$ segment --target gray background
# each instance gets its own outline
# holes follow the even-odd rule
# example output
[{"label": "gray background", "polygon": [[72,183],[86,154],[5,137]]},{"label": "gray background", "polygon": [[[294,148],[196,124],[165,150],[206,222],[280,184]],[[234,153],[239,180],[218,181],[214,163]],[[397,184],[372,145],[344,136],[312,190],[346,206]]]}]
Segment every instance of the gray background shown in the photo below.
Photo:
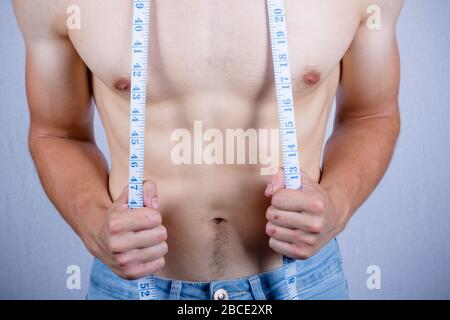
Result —
[{"label": "gray background", "polygon": [[[402,75],[401,106],[403,121],[401,137],[391,166],[382,183],[353,219],[340,238],[346,274],[348,278],[351,299],[450,299],[450,196],[449,143],[450,91],[448,78],[450,74],[450,27],[448,20],[450,0],[408,0],[399,22],[399,39],[402,57]],[[27,136],[28,118],[24,88],[24,48],[9,0],[0,0],[0,174],[0,299],[78,299],[84,297],[87,285],[91,258],[80,241],[60,217],[44,195],[27,149]],[[71,264],[80,265],[82,272],[82,290],[68,290],[66,286],[66,268]],[[368,290],[366,269],[370,265],[380,265],[381,273],[381,290]],[[107,153],[104,131],[97,120],[97,135],[100,146]]]}]

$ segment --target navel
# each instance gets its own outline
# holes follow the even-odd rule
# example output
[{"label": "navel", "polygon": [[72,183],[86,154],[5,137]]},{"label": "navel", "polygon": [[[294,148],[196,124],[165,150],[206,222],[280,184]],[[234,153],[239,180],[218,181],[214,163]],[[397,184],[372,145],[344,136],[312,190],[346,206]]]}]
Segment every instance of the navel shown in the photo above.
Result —
[{"label": "navel", "polygon": [[226,219],[222,218],[218,217],[220,218],[215,218],[210,221],[214,224],[212,225],[219,225],[223,223],[224,222],[226,222]]},{"label": "navel", "polygon": [[114,85],[115,88],[120,91],[126,91],[130,90],[131,85],[131,81],[130,80],[125,78],[120,78],[122,79],[117,80]]}]

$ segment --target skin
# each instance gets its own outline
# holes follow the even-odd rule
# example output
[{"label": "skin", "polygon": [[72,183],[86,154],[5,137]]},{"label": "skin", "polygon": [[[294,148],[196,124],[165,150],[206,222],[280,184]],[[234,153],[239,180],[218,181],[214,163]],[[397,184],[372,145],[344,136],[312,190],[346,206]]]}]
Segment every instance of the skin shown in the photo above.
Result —
[{"label": "skin", "polygon": [[[194,281],[203,281],[242,277],[280,267],[282,254],[299,259],[308,259],[343,230],[352,216],[374,189],[387,169],[400,129],[398,102],[399,78],[399,58],[395,30],[403,0],[324,0],[318,1],[286,0],[291,63],[304,185],[301,191],[285,190],[282,170],[268,179],[260,174],[258,165],[175,165],[169,156],[174,145],[170,138],[175,129],[184,128],[192,131],[194,121],[202,119],[204,128],[230,129],[241,128],[270,129],[278,126],[265,7],[263,1],[155,1],[150,50],[150,81],[147,118],[144,184],[145,208],[130,213],[127,207],[129,99],[131,1],[53,0],[14,0],[14,6],[26,43],[27,94],[30,112],[29,147],[44,188],[50,200],[83,241],[89,251],[124,279],[135,279],[151,273],[166,277]],[[108,138],[112,164],[110,169],[95,142],[93,126],[94,99]],[[66,9],[69,4],[80,6],[82,15],[82,29],[68,31]],[[370,30],[366,24],[368,6],[374,4],[382,8],[381,30]],[[333,134],[326,143],[321,164],[327,122],[335,95],[337,103]]]}]

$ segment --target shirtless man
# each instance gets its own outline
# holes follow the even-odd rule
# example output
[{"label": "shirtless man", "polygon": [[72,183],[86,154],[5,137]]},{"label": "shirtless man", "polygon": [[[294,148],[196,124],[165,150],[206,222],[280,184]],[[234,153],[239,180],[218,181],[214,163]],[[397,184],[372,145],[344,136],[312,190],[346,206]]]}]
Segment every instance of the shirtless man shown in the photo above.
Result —
[{"label": "shirtless man", "polygon": [[[258,165],[177,165],[171,159],[171,135],[178,127],[193,131],[194,121],[202,121],[204,128],[228,129],[277,128],[278,123],[265,1],[153,0],[151,33],[144,192],[145,207],[130,214],[127,208],[129,109],[132,9],[132,0],[14,0],[14,6],[26,43],[27,92],[31,117],[29,147],[48,197],[95,257],[88,298],[137,298],[136,279],[154,272],[159,298],[224,299],[283,299],[287,295],[281,271],[282,254],[297,259],[297,283],[299,298],[346,299],[347,289],[335,237],[341,232],[357,209],[368,197],[384,174],[392,155],[400,127],[398,104],[399,76],[399,57],[396,36],[396,23],[403,0],[285,0],[286,11],[304,187],[301,191],[284,190],[282,169],[268,180],[260,174]],[[111,171],[93,138],[93,97],[107,134],[112,162]],[[321,168],[321,159],[327,122],[336,92],[337,106],[333,133],[326,145]],[[67,8],[73,4],[80,9],[81,28],[67,28]],[[379,28],[370,28],[371,13],[380,17]]]}]

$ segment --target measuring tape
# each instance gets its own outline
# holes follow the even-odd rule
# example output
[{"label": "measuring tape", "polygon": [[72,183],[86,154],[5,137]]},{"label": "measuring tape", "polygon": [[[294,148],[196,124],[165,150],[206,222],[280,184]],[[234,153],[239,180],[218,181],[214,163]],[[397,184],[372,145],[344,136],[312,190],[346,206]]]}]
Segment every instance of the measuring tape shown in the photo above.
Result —
[{"label": "measuring tape", "polygon": [[[128,204],[130,209],[143,208],[143,189],[144,157],[145,123],[145,118],[148,76],[148,56],[151,0],[134,0],[133,7],[132,63],[131,73],[130,108],[130,143],[129,166]],[[138,291],[140,300],[156,300],[156,287],[153,275],[138,280]]]},{"label": "measuring tape", "polygon": [[[130,147],[129,170],[129,209],[143,208],[143,189],[144,155],[145,117],[148,77],[148,56],[151,0],[134,0],[133,21],[131,86],[130,103]],[[269,21],[276,89],[284,170],[286,189],[301,189],[301,180],[297,140],[295,114],[289,61],[286,19],[285,15],[284,0],[267,0],[268,15]],[[297,300],[296,275],[295,259],[283,256],[283,271],[288,291],[288,300]],[[152,274],[138,281],[139,300],[157,300],[155,280]]]},{"label": "measuring tape", "polygon": [[[267,4],[272,51],[279,120],[280,135],[286,188],[298,190],[301,189],[301,178],[299,162],[299,155],[297,139],[295,113],[289,57],[286,18],[285,13],[284,0],[267,0]],[[283,256],[283,270],[288,292],[288,300],[297,300],[296,273],[296,268],[295,259]]]}]

